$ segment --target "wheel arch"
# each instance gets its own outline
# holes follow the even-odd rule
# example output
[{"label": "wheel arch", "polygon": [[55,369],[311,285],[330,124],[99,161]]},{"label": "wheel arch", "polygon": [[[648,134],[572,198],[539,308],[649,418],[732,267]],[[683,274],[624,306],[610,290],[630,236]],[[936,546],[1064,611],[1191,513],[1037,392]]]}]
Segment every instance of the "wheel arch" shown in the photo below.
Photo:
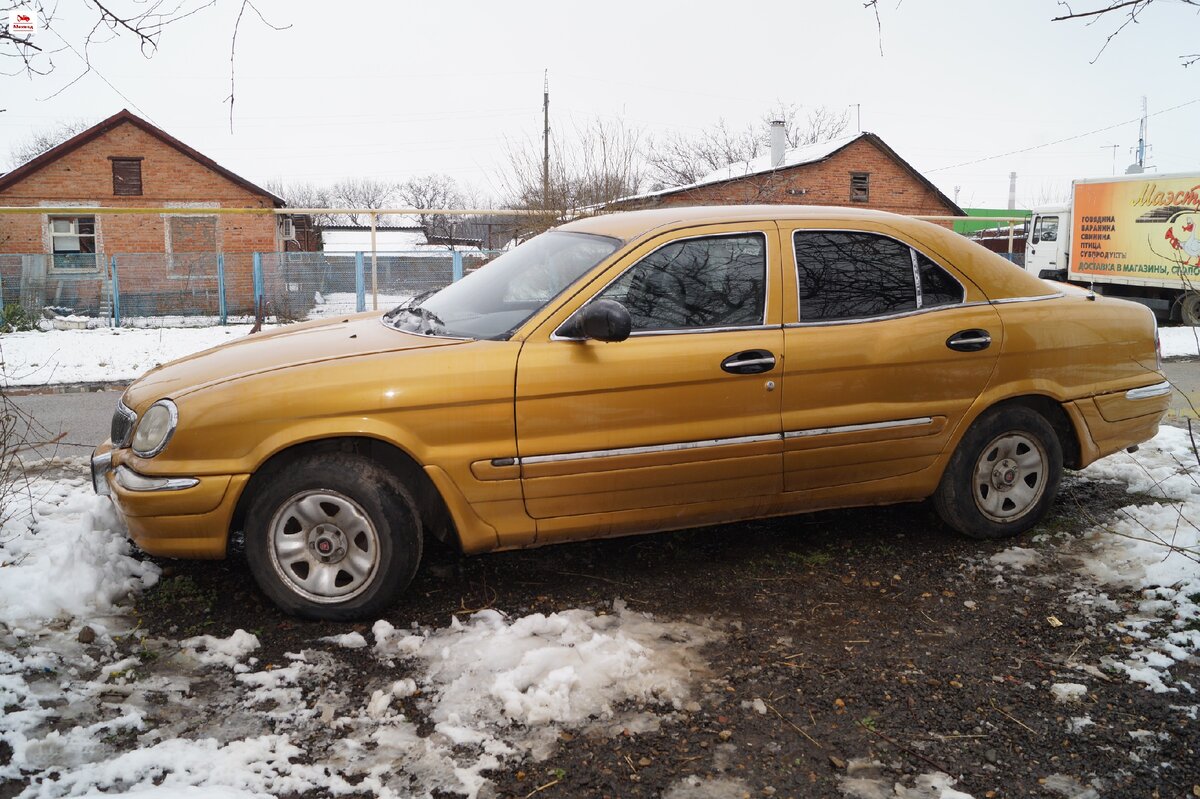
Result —
[{"label": "wheel arch", "polygon": [[987,414],[1006,407],[1021,406],[1036,412],[1048,422],[1055,433],[1063,454],[1063,465],[1068,468],[1078,468],[1081,461],[1081,446],[1078,431],[1061,402],[1048,395],[1040,394],[1026,394],[1006,398],[993,403],[984,408],[972,418],[969,424],[964,425],[955,443],[955,450],[969,429]]},{"label": "wheel arch", "polygon": [[254,471],[238,499],[229,527],[230,532],[243,529],[250,505],[257,493],[268,480],[297,458],[316,454],[341,453],[352,454],[375,462],[404,481],[417,503],[423,528],[436,539],[461,550],[458,533],[445,502],[433,482],[412,455],[390,441],[368,436],[341,435],[299,442],[273,453]]}]

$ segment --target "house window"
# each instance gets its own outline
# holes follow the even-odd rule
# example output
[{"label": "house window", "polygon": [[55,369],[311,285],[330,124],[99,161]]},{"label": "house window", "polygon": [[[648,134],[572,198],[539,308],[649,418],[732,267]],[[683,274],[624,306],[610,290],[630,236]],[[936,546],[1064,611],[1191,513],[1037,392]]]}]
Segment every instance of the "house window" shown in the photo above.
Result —
[{"label": "house window", "polygon": [[54,268],[69,270],[95,270],[97,266],[96,245],[96,224],[94,216],[80,216],[76,217],[50,217],[48,221],[50,231],[51,247]]},{"label": "house window", "polygon": [[850,201],[855,202],[868,202],[869,198],[869,173],[859,172],[851,173],[850,194]]},{"label": "house window", "polygon": [[112,157],[113,195],[118,196],[139,196],[143,194],[142,181],[142,171],[141,166],[142,158],[120,158]]}]

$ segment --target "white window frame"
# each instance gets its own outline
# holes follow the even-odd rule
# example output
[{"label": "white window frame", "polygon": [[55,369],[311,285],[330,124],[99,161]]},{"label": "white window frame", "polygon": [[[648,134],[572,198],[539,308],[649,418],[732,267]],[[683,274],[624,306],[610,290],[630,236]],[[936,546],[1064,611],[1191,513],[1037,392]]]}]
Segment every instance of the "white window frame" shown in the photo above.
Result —
[{"label": "white window frame", "polygon": [[[99,224],[96,216],[91,214],[70,215],[62,214],[46,215],[46,226],[48,235],[49,253],[50,260],[49,271],[59,274],[88,274],[98,272],[100,268],[99,235]],[[78,238],[82,235],[78,232],[79,219],[92,219],[93,234],[82,234],[91,237],[93,241],[93,252],[85,253],[81,250],[70,250],[59,252],[55,250],[55,238]],[[59,254],[69,254],[73,252],[81,254],[91,254],[93,262],[92,266],[60,267],[55,256]],[[55,231],[53,224],[58,221],[71,221],[71,232],[65,233],[59,233]]]}]

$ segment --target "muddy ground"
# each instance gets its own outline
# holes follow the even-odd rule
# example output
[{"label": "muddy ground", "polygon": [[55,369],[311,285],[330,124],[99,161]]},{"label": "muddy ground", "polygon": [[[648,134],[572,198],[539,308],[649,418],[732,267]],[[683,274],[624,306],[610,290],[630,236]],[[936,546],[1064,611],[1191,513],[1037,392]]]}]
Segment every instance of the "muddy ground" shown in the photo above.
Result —
[{"label": "muddy ground", "polygon": [[[1119,612],[1084,611],[1066,598],[1077,582],[1065,568],[1050,567],[997,585],[987,558],[1012,542],[983,543],[956,537],[923,505],[826,513],[656,535],[468,558],[434,547],[404,602],[385,617],[398,627],[412,623],[444,627],[452,616],[491,606],[514,615],[574,608],[609,609],[616,598],[663,619],[719,618],[729,631],[725,641],[706,650],[711,673],[697,676],[699,708],[681,712],[655,732],[564,734],[548,760],[516,763],[490,775],[503,797],[657,797],[690,775],[715,787],[740,779],[752,796],[835,797],[847,773],[910,783],[915,775],[940,770],[959,778],[957,789],[982,797],[1093,796],[1086,787],[1099,780],[1101,797],[1200,797],[1200,725],[1185,710],[1197,700],[1180,693],[1156,694],[1118,674],[1084,674],[1080,669],[1130,645],[1105,628]],[[241,558],[215,563],[168,563],[165,580],[140,598],[136,614],[148,633],[176,638],[203,633],[225,637],[240,627],[260,636],[262,662],[283,662],[285,652],[302,648],[316,637],[346,632],[350,626],[300,622],[282,615],[258,592]],[[1134,501],[1122,486],[1067,479],[1052,515],[1034,532],[1047,534],[1034,548],[1048,549]],[[396,677],[365,650],[346,653],[356,667],[340,677],[349,693]],[[1061,682],[1084,682],[1089,692],[1079,705],[1055,703],[1048,686]],[[1174,675],[1200,687],[1200,665],[1176,665]],[[1071,732],[1069,718],[1088,715],[1094,724]],[[1132,607],[1138,597],[1113,597]],[[859,758],[881,764],[864,770]]]}]

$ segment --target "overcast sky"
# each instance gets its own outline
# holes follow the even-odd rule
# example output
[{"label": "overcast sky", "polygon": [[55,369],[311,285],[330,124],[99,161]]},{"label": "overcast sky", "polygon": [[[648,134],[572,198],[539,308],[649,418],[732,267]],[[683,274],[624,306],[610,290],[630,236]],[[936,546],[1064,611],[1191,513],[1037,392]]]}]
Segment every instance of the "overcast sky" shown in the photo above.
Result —
[{"label": "overcast sky", "polygon": [[[1132,161],[1143,94],[1149,106],[1150,165],[1165,173],[1200,169],[1200,64],[1184,69],[1178,55],[1200,51],[1200,14],[1176,0],[1159,0],[1096,57],[1119,18],[1053,23],[1064,8],[1053,0],[880,0],[881,33],[860,0],[791,0],[787,2],[606,2],[589,6],[558,2],[483,3],[258,1],[267,20],[290,29],[273,31],[248,12],[238,37],[236,103],[231,134],[228,117],[230,38],[238,1],[218,0],[216,5],[166,29],[154,58],[145,59],[128,35],[90,50],[96,71],[47,100],[79,73],[82,61],[68,50],[58,54],[50,77],[0,77],[0,162],[16,141],[63,118],[101,119],[125,106],[252,181],[329,182],[348,175],[396,179],[441,172],[486,196],[499,196],[506,144],[540,136],[543,70],[550,70],[551,125],[562,134],[596,119],[619,120],[653,135],[695,132],[723,118],[736,127],[756,120],[779,102],[851,109],[851,130],[860,106],[862,129],[876,133],[963,206],[1006,206],[1009,171],[1018,172],[1018,203],[1023,206],[1065,199],[1071,178],[1109,175],[1123,170]],[[75,45],[96,17],[83,0],[60,0],[56,30]],[[56,32],[41,32],[38,43],[61,47]],[[1077,0],[1075,11],[1098,7],[1108,0]]]}]

